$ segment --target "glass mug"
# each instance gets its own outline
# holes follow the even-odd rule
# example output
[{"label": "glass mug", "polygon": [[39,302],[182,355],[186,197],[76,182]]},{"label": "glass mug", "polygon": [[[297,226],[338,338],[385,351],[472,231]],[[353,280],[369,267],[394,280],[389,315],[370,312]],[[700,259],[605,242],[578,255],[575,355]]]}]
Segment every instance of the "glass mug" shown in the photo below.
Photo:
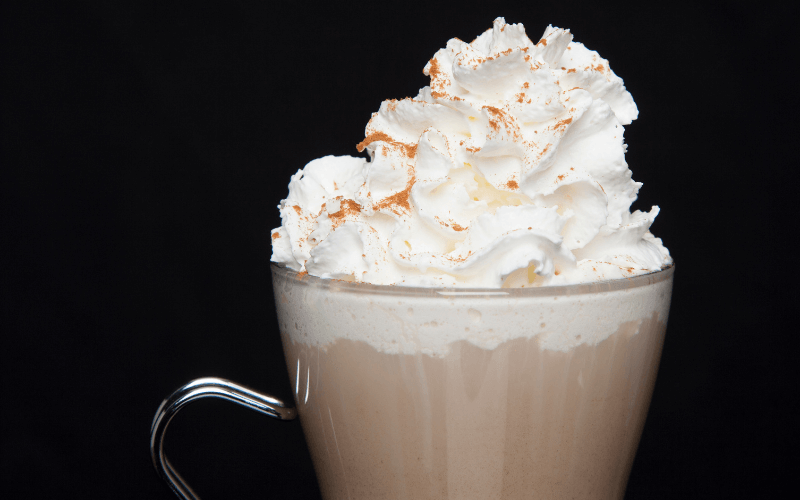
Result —
[{"label": "glass mug", "polygon": [[534,288],[492,289],[422,288],[374,285],[316,278],[272,264],[274,293],[285,356],[293,387],[295,407],[220,378],[197,379],[179,389],[160,404],[151,429],[151,457],[158,472],[181,499],[199,498],[175,471],[163,453],[163,439],[171,417],[187,403],[204,397],[221,397],[282,420],[300,418],[324,500],[423,499],[623,498],[648,408],[660,359],[670,304],[674,267],[635,277],[595,283]]}]

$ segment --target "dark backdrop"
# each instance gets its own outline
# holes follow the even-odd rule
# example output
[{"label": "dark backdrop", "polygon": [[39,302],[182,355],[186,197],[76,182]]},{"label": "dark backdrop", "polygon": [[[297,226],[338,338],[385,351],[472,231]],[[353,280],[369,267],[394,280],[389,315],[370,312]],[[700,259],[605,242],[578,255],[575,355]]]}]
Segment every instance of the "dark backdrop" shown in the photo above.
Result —
[{"label": "dark backdrop", "polygon": [[[428,82],[420,70],[449,37],[475,38],[499,15],[525,24],[534,40],[549,23],[571,29],[577,39],[609,60],[638,103],[640,118],[625,130],[633,178],[644,183],[636,208],[662,207],[652,231],[664,241],[677,261],[673,307],[655,393],[626,498],[749,498],[757,486],[767,498],[775,495],[790,471],[783,454],[795,445],[785,428],[795,420],[785,402],[791,391],[789,310],[797,301],[792,238],[798,225],[787,221],[796,202],[790,117],[798,112],[790,44],[798,12],[749,1],[623,9],[604,2],[582,7],[573,2],[530,2],[524,7],[485,1],[481,7],[353,3],[325,8],[244,1],[209,8],[190,1],[178,6],[143,2],[5,7],[2,17],[2,297],[0,498],[172,498],[152,469],[148,452],[148,427],[161,398],[191,378],[208,375],[223,376],[285,398],[292,397],[277,331],[269,273],[270,229],[280,225],[276,204],[285,196],[289,177],[311,159],[328,154],[354,154],[370,115],[383,99],[409,97]],[[281,423],[226,403],[211,401],[193,405],[174,419],[167,448],[172,460],[204,498],[319,498],[298,422]]]}]

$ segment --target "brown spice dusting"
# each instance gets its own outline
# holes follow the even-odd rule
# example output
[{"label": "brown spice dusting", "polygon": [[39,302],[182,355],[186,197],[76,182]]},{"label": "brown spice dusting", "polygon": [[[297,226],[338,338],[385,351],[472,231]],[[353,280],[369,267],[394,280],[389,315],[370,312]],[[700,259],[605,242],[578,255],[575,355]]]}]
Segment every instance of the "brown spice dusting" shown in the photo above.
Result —
[{"label": "brown spice dusting", "polygon": [[456,231],[461,231],[465,230],[465,228],[455,223],[452,224],[452,229]]},{"label": "brown spice dusting", "polygon": [[439,65],[439,61],[435,58],[433,58],[429,61],[430,65],[428,72],[431,79],[430,86],[431,92],[431,96],[435,98],[443,98],[447,96],[445,89],[445,85],[449,83],[447,79],[443,74]]},{"label": "brown spice dusting", "polygon": [[512,179],[506,183],[506,187],[509,189],[516,190],[519,188],[518,182],[517,181]]},{"label": "brown spice dusting", "polygon": [[[402,147],[405,151],[406,156],[412,158],[416,155],[417,146],[416,144],[412,145],[396,141],[385,133],[380,131],[371,133],[360,143],[356,147],[359,152],[361,152],[372,143],[376,141],[382,141],[393,146],[397,146]],[[383,150],[383,155],[386,156],[387,152]]]},{"label": "brown spice dusting", "polygon": [[442,257],[452,262],[464,262],[473,254],[472,250],[469,250],[466,256],[460,256],[458,257],[450,255],[443,255]]},{"label": "brown spice dusting", "polygon": [[523,83],[522,87],[527,89],[528,87],[529,89],[529,82],[524,82],[524,85]]},{"label": "brown spice dusting", "polygon": [[565,176],[566,175],[562,174],[558,176],[557,177],[558,181],[563,181],[565,177]]},{"label": "brown spice dusting", "polygon": [[554,129],[557,130],[561,131],[565,129],[567,125],[568,125],[573,121],[572,117],[559,121],[554,127]]},{"label": "brown spice dusting", "polygon": [[[481,147],[468,147],[467,146],[466,151],[471,153],[475,153],[481,150]],[[462,143],[463,145],[463,142]]]},{"label": "brown spice dusting", "polygon": [[576,69],[574,68],[567,70],[568,75],[569,73],[573,73],[576,72]]},{"label": "brown spice dusting", "polygon": [[272,234],[272,239],[275,240],[279,238],[280,238],[280,234],[277,232],[276,232]]},{"label": "brown spice dusting", "polygon": [[547,46],[547,42],[545,38],[543,38],[536,44],[538,45],[542,45]]},{"label": "brown spice dusting", "polygon": [[294,207],[293,205],[294,210],[296,211],[298,215],[302,214],[302,210],[300,206],[299,205],[295,205]]},{"label": "brown spice dusting", "polygon": [[441,69],[440,69],[438,60],[436,58],[432,58],[429,62],[430,62],[430,67],[428,71],[429,75],[432,79],[434,79],[438,78],[441,72]]},{"label": "brown spice dusting", "polygon": [[402,145],[406,152],[406,154],[409,158],[413,158],[415,157],[418,145],[416,144],[415,144],[397,143]]},{"label": "brown spice dusting", "polygon": [[410,191],[415,181],[415,177],[412,176],[404,190],[386,198],[375,204],[373,208],[377,210],[388,208],[397,214],[400,215],[399,209],[405,212],[410,213],[411,210],[409,200]]},{"label": "brown spice dusting", "polygon": [[494,119],[490,118],[489,123],[491,127],[495,132],[499,132],[500,126],[500,121],[507,122],[503,112],[499,109],[495,107],[491,106],[484,106],[483,108],[490,112],[494,117]]},{"label": "brown spice dusting", "polygon": [[340,210],[336,212],[328,214],[334,228],[340,226],[344,221],[345,217],[354,216],[361,212],[362,207],[356,202],[350,199],[344,199],[340,201]]},{"label": "brown spice dusting", "polygon": [[363,152],[363,150],[373,142],[378,141],[382,141],[386,142],[391,143],[395,142],[391,137],[386,134],[382,132],[374,132],[369,134],[365,139],[356,146],[358,152]]},{"label": "brown spice dusting", "polygon": [[297,279],[301,279],[308,275],[308,272],[305,270],[298,272],[296,276]]}]

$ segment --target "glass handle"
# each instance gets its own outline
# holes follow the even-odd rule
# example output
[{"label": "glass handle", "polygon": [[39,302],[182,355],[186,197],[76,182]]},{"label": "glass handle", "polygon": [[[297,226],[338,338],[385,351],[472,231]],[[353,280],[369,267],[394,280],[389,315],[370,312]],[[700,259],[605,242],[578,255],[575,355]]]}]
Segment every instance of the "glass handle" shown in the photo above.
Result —
[{"label": "glass handle", "polygon": [[170,421],[179,410],[191,402],[204,398],[221,398],[239,404],[248,408],[281,420],[293,420],[296,416],[295,408],[286,406],[283,402],[221,378],[208,377],[194,380],[176,390],[162,402],[156,413],[151,427],[150,440],[150,450],[153,464],[159,474],[181,500],[199,500],[199,498],[172,466],[164,453],[163,446],[165,434]]}]

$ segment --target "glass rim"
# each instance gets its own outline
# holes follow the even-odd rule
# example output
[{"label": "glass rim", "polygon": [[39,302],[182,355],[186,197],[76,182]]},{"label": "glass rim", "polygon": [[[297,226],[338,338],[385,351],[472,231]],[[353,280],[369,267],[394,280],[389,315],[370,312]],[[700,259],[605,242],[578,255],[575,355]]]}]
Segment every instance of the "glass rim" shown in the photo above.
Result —
[{"label": "glass rim", "polygon": [[674,261],[659,270],[624,278],[582,283],[524,288],[484,288],[450,287],[428,287],[393,285],[382,285],[318,277],[305,273],[299,273],[282,264],[270,262],[273,279],[280,277],[304,286],[329,289],[333,292],[397,296],[424,296],[432,298],[448,298],[453,299],[461,297],[500,298],[520,298],[577,295],[619,291],[655,284],[671,278],[675,267]]}]

